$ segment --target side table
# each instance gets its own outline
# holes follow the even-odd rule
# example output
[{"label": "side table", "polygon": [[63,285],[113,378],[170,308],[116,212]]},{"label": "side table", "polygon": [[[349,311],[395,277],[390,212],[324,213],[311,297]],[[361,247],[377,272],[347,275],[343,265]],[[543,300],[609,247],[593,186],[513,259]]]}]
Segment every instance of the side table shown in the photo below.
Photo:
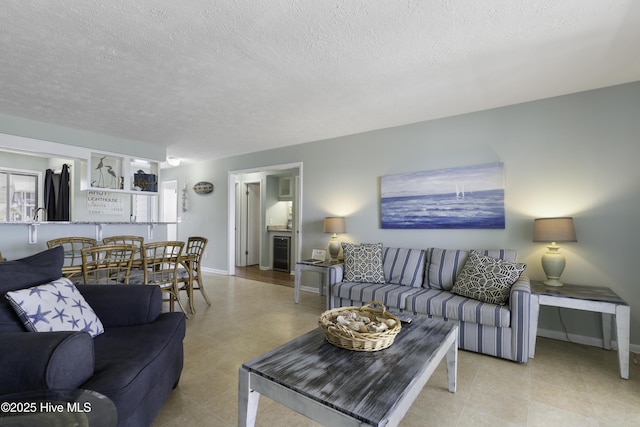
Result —
[{"label": "side table", "polygon": [[319,273],[322,275],[322,282],[320,290],[321,295],[326,295],[326,307],[330,308],[330,299],[331,297],[329,287],[329,279],[328,271],[330,267],[341,264],[340,262],[327,261],[319,263],[315,262],[300,261],[296,262],[295,269],[294,292],[294,301],[297,305],[299,298],[302,271],[311,271]]},{"label": "side table", "polygon": [[602,317],[604,349],[611,349],[611,335],[612,317],[615,317],[620,377],[627,380],[629,375],[630,327],[630,306],[609,288],[566,284],[561,287],[551,287],[537,281],[531,281],[529,357],[534,359],[540,305],[560,307],[601,313]]}]

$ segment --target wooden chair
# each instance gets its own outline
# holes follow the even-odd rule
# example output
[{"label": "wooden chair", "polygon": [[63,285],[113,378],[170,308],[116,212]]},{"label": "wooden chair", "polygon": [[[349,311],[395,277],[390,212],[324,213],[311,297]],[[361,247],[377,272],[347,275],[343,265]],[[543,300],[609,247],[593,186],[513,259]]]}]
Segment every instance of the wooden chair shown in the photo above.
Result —
[{"label": "wooden chair", "polygon": [[135,245],[123,244],[105,244],[101,245],[96,245],[82,250],[82,271],[85,284],[129,284],[129,277],[132,264],[134,257],[138,250]]},{"label": "wooden chair", "polygon": [[[179,280],[182,284],[179,290],[186,290],[189,296],[190,311],[195,314],[195,309],[193,299],[194,290],[200,290],[207,304],[211,306],[211,302],[204,288],[201,274],[200,265],[208,240],[208,238],[193,236],[188,238],[187,244],[185,248],[185,256],[183,262],[184,268],[181,268],[179,274]],[[188,273],[190,269],[191,274]]]},{"label": "wooden chair", "polygon": [[67,278],[82,274],[82,249],[88,248],[96,245],[97,243],[96,239],[83,237],[64,237],[62,238],[53,239],[46,242],[49,249],[50,249],[56,246],[62,246],[64,250],[64,263],[62,269],[62,274]]},{"label": "wooden chair", "polygon": [[139,236],[127,235],[119,235],[117,236],[104,237],[102,240],[103,244],[124,244],[135,245],[137,249],[136,253],[133,260],[132,268],[141,268],[143,263],[141,251],[144,244],[144,237]]},{"label": "wooden chair", "polygon": [[170,311],[174,311],[174,305],[175,301],[188,318],[189,316],[180,299],[179,292],[179,270],[182,259],[182,253],[184,246],[184,242],[178,241],[164,241],[144,244],[142,248],[143,267],[144,277],[143,282],[147,285],[158,285],[167,296],[164,300],[169,302]]}]

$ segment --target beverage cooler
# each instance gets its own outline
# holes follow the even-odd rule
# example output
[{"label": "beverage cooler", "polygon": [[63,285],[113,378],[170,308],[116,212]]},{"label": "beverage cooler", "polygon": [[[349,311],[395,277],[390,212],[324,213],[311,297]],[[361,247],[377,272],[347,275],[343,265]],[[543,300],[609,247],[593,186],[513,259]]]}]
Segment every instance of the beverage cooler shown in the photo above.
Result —
[{"label": "beverage cooler", "polygon": [[272,266],[273,270],[290,272],[290,247],[291,237],[281,236],[273,236],[273,264]]}]

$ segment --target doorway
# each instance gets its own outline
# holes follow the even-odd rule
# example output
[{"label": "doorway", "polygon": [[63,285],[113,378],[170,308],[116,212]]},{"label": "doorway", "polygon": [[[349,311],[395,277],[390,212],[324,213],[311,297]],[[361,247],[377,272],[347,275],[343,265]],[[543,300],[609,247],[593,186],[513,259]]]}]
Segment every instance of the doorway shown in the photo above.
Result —
[{"label": "doorway", "polygon": [[167,240],[177,240],[177,222],[178,208],[177,185],[177,180],[162,181],[162,221],[167,223]]},{"label": "doorway", "polygon": [[[300,260],[300,241],[302,237],[299,226],[302,220],[302,179],[303,175],[302,162],[269,166],[251,169],[232,171],[228,173],[228,198],[227,274],[236,275],[236,267],[246,263],[247,259],[244,253],[243,243],[246,239],[241,232],[246,219],[242,216],[245,209],[242,202],[246,198],[245,183],[260,183],[260,203],[263,204],[266,177],[272,175],[279,175],[285,171],[295,176],[292,209],[293,223],[291,233],[292,237],[291,241],[293,260]],[[258,264],[263,268],[269,265],[269,248],[265,246],[268,239],[260,237],[258,251]],[[262,204],[258,213],[257,232],[260,236],[266,235],[267,223],[264,217]]]}]

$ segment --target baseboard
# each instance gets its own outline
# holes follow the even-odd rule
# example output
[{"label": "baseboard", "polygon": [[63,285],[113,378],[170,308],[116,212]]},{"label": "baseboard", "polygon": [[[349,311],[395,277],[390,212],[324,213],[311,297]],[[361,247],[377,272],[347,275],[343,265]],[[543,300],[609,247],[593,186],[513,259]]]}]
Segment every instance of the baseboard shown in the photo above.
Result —
[{"label": "baseboard", "polygon": [[313,293],[320,294],[319,288],[317,287],[312,287],[300,285],[300,289],[304,291]]},{"label": "baseboard", "polygon": [[203,272],[216,274],[225,275],[229,275],[227,270],[221,270],[204,267],[201,267],[201,271]]},{"label": "baseboard", "polygon": [[[602,348],[604,344],[604,340],[602,338],[598,338],[574,334],[566,334],[561,331],[542,329],[538,328],[537,336],[554,339],[562,341],[566,341],[578,344],[600,347]],[[640,345],[634,344],[630,344],[630,350],[631,352],[640,354]],[[617,350],[617,341],[612,340],[611,344],[612,348]]]}]

